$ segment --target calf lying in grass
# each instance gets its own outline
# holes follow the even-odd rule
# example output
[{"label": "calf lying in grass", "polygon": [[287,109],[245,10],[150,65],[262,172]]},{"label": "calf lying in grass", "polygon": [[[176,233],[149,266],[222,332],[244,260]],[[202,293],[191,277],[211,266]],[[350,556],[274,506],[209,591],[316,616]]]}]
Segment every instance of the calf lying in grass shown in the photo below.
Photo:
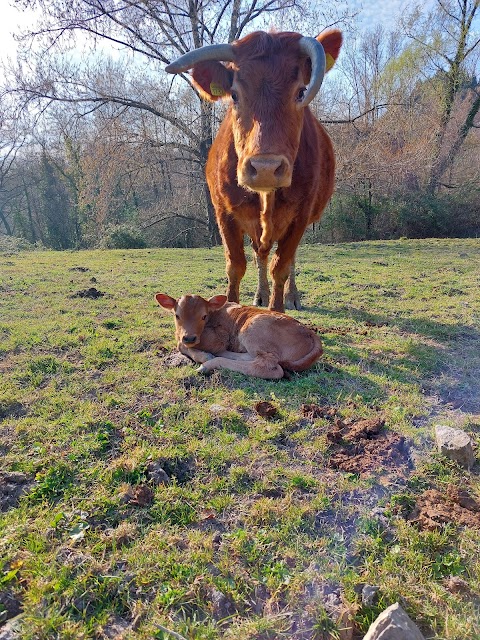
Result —
[{"label": "calf lying in grass", "polygon": [[219,368],[225,368],[253,376],[268,379],[281,379],[284,374],[284,369],[292,371],[303,371],[316,362],[322,354],[322,347],[319,337],[312,331],[294,319],[281,313],[229,302],[225,295],[218,295],[207,300],[197,295],[186,295],[177,300],[165,294],[157,293],[155,297],[161,306],[174,312],[177,344],[179,351],[201,364],[199,371],[206,372]]}]

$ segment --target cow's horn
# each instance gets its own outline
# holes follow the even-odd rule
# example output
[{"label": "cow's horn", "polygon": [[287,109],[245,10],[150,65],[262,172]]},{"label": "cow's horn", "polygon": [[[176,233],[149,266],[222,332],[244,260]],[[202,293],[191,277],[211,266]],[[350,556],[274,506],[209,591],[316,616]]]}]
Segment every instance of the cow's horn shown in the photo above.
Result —
[{"label": "cow's horn", "polygon": [[168,65],[165,69],[168,73],[181,73],[190,69],[199,62],[208,60],[221,61],[234,61],[234,51],[232,45],[228,44],[218,44],[214,45],[210,45],[195,49],[183,55]]},{"label": "cow's horn", "polygon": [[303,100],[299,104],[303,107],[308,105],[313,99],[319,90],[324,78],[326,62],[325,53],[322,44],[312,37],[307,37],[303,36],[299,41],[300,50],[311,59],[311,78],[305,92]]}]

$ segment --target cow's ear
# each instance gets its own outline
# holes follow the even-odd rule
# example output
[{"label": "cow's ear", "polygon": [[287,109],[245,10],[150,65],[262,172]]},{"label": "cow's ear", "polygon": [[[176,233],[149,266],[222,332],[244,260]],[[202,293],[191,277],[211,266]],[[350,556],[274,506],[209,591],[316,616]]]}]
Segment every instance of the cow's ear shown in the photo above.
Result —
[{"label": "cow's ear", "polygon": [[193,83],[200,93],[203,98],[210,101],[215,101],[229,94],[233,79],[233,72],[219,62],[213,61],[203,61],[195,65],[192,70],[192,75]]},{"label": "cow's ear", "polygon": [[326,56],[326,72],[330,71],[338,57],[343,39],[342,32],[336,29],[331,29],[321,34],[316,38],[323,46]]},{"label": "cow's ear", "polygon": [[217,295],[215,296],[210,298],[208,301],[209,308],[212,310],[217,310],[221,308],[227,301],[227,296],[223,295]]},{"label": "cow's ear", "polygon": [[165,308],[170,310],[175,308],[176,306],[176,300],[173,298],[165,294],[161,293],[156,293],[155,298],[159,305],[160,305]]}]

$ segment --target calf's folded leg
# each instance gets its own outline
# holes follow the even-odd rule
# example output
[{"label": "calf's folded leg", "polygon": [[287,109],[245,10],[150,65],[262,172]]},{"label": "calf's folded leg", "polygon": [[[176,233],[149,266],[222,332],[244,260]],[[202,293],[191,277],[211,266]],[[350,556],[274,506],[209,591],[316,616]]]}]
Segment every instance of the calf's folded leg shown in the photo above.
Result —
[{"label": "calf's folded leg", "polygon": [[182,354],[187,356],[195,362],[202,364],[209,360],[213,359],[215,357],[211,353],[197,349],[189,348],[179,344],[178,349]]},{"label": "calf's folded leg", "polygon": [[265,379],[281,379],[285,373],[275,357],[267,357],[258,355],[250,360],[243,359],[241,360],[234,360],[224,357],[216,357],[202,364],[198,371],[203,373],[207,373],[215,369],[227,369],[240,372],[248,375]]}]

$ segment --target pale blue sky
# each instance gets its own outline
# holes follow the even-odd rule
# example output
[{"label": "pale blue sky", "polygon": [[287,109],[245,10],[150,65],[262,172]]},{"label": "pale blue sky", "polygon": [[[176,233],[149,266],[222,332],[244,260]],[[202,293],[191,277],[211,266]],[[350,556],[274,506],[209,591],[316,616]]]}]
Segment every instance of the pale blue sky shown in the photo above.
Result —
[{"label": "pale blue sky", "polygon": [[436,0],[349,0],[345,0],[344,4],[348,7],[358,9],[360,12],[359,17],[364,25],[369,23],[373,26],[380,23],[388,30],[394,29],[397,24],[400,17],[411,10],[417,5],[421,6],[425,12],[431,8],[436,4]]},{"label": "pale blue sky", "polygon": [[[417,4],[417,0],[344,0],[338,4],[343,4],[351,9],[356,9],[360,11],[359,18],[364,26],[373,26],[379,23],[383,24],[387,30],[393,29],[398,21],[400,15]],[[28,11],[19,11],[11,6],[8,0],[0,0],[1,9],[0,32],[0,58],[10,55],[15,56],[16,45],[11,34],[18,30],[19,26],[24,29],[35,23],[35,14]],[[436,0],[422,0],[421,4],[427,10],[434,4]]]}]

